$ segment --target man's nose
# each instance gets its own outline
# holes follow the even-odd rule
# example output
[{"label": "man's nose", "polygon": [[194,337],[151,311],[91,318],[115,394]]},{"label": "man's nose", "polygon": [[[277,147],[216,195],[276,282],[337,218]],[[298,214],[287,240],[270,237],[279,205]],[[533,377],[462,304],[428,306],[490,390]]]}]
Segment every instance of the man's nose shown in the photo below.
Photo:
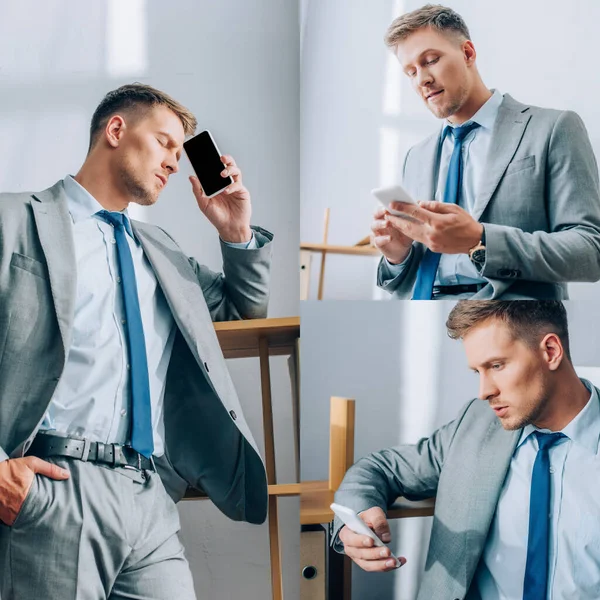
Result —
[{"label": "man's nose", "polygon": [[420,87],[432,85],[433,81],[433,77],[428,69],[419,69],[417,73],[417,82]]},{"label": "man's nose", "polygon": [[480,376],[479,394],[479,398],[483,400],[488,400],[496,396],[498,392],[497,387],[494,383],[492,378],[484,376]]},{"label": "man's nose", "polygon": [[179,168],[177,159],[174,157],[168,157],[164,162],[164,168],[165,168],[169,170],[171,174],[174,174],[178,172]]}]

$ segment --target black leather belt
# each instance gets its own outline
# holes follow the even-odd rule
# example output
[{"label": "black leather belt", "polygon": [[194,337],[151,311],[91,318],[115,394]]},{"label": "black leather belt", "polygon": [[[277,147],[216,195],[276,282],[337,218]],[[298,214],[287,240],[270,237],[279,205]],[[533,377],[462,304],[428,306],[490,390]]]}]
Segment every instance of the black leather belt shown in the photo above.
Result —
[{"label": "black leather belt", "polygon": [[446,285],[434,286],[432,295],[434,298],[439,295],[456,295],[466,293],[476,293],[482,289],[486,284],[463,284],[461,285]]},{"label": "black leather belt", "polygon": [[154,461],[143,456],[136,451],[132,447],[78,439],[45,434],[38,434],[26,454],[44,458],[56,456],[65,457],[107,465],[114,467],[122,467],[140,470],[150,470],[155,471]]}]

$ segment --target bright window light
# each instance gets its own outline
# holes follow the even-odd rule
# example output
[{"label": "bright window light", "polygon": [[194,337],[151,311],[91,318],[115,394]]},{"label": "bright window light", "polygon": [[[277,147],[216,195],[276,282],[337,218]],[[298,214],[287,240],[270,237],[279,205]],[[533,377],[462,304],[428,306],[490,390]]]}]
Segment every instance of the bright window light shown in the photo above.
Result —
[{"label": "bright window light", "polygon": [[147,0],[109,0],[107,4],[107,71],[110,76],[116,77],[144,75],[148,69],[147,18]]}]

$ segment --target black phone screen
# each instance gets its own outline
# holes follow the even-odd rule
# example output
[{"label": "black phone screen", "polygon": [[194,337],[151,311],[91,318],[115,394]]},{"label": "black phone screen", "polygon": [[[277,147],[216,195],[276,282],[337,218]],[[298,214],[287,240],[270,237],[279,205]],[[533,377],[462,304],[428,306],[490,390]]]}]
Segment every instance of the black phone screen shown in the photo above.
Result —
[{"label": "black phone screen", "polygon": [[208,131],[204,131],[194,137],[184,142],[184,149],[190,161],[206,195],[211,196],[215,194],[229,185],[233,182],[232,177],[221,177],[221,173],[225,167],[221,161],[219,152],[214,143]]}]

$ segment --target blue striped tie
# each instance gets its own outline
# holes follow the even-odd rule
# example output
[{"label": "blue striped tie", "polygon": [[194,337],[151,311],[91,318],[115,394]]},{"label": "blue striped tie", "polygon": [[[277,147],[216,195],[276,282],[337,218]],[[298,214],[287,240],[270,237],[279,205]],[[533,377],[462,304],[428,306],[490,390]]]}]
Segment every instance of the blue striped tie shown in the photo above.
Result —
[{"label": "blue striped tie", "polygon": [[132,255],[127,241],[124,222],[124,215],[120,213],[100,211],[98,215],[114,227],[126,320],[126,334],[128,345],[130,368],[132,421],[131,434],[131,446],[138,452],[148,459],[153,453],[153,438],[149,379],[145,340]]},{"label": "blue striped tie", "polygon": [[545,434],[535,430],[538,443],[538,451],[533,468],[530,493],[529,526],[526,569],[525,571],[523,600],[547,600],[548,571],[549,537],[551,476],[550,471],[549,448],[565,436],[561,433]]},{"label": "blue striped tie", "polygon": [[[454,137],[454,147],[449,166],[444,195],[444,203],[458,204],[462,187],[462,147],[465,137],[475,128],[480,127],[478,123],[473,122],[466,125],[452,128],[448,128]],[[433,287],[441,255],[427,249],[420,263],[413,293],[412,300],[432,300]]]}]

